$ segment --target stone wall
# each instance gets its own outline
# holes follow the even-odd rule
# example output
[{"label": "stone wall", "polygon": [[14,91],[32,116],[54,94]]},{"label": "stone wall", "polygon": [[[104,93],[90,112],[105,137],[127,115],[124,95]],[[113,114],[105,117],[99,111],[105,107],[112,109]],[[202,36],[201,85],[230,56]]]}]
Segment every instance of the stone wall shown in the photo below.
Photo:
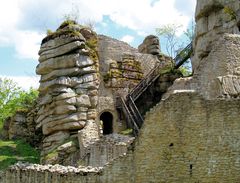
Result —
[{"label": "stone wall", "polygon": [[137,85],[143,77],[143,71],[142,73],[141,63],[137,61],[136,60],[134,55],[126,54],[125,53],[122,57],[122,61],[120,62],[111,62],[109,65],[109,70],[107,74],[103,76],[103,79],[105,83],[105,87],[113,88],[111,89],[119,93],[119,91],[124,89],[126,93],[121,95],[123,96],[130,92],[129,91]]},{"label": "stone wall", "polygon": [[0,178],[0,182],[3,183],[48,183],[77,183],[75,182],[82,183],[99,183],[101,182],[99,176],[101,173],[101,168],[83,167],[76,168],[74,167],[68,167],[57,165],[46,165],[26,164],[19,163],[9,168],[9,170],[2,174]]},{"label": "stone wall", "polygon": [[[240,167],[239,158],[239,147],[240,137],[239,133],[240,125],[239,121],[240,117],[239,109],[240,103],[239,99],[223,100],[206,100],[197,94],[190,92],[181,92],[173,95],[159,104],[149,112],[147,113],[146,118],[138,139],[136,142],[134,151],[128,150],[128,154],[118,158],[103,168],[97,177],[86,174],[82,177],[80,173],[69,173],[69,176],[62,175],[62,180],[74,180],[79,182],[88,180],[91,181],[108,183],[113,182],[119,183],[126,182],[180,182],[227,182],[238,182],[240,178],[239,171]],[[36,180],[43,183],[46,177],[49,177],[47,182],[60,181],[61,174],[57,173],[51,173],[47,168],[43,170],[35,168],[35,171],[26,171],[8,170],[7,178],[3,176],[3,180],[10,180],[7,182],[17,182],[20,176],[25,180]]]},{"label": "stone wall", "polygon": [[30,144],[35,147],[41,146],[40,145],[42,138],[42,134],[40,129],[40,131],[36,130],[36,120],[38,107],[35,105],[31,107],[29,107],[29,109],[18,111],[11,117],[8,118],[4,121],[3,130],[1,133],[2,138],[5,139],[14,140],[19,139],[23,139]]},{"label": "stone wall", "polygon": [[238,182],[240,178],[239,171],[240,166],[239,161],[239,144],[240,136],[238,132],[240,128],[240,115],[239,110],[240,104],[240,100],[206,100],[195,93],[187,92],[182,92],[169,96],[171,97],[163,101],[150,111],[146,116],[145,120],[134,154],[136,173],[136,182],[165,182]]},{"label": "stone wall", "polygon": [[126,155],[127,151],[132,148],[132,144],[135,138],[124,135],[116,134],[109,134],[111,135],[106,135],[101,138],[100,139],[100,140],[92,144],[86,148],[81,148],[81,144],[80,147],[80,152],[79,163],[78,165],[90,166],[95,167],[102,167],[112,162],[120,157]]}]

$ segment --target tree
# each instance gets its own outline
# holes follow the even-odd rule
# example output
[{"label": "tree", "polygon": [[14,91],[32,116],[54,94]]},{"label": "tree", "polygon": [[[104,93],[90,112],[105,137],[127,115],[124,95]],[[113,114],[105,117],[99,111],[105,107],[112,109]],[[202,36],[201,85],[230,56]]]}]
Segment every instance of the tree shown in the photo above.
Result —
[{"label": "tree", "polygon": [[[177,35],[177,33],[182,26],[180,25],[172,24],[168,24],[156,29],[156,32],[159,37],[164,39],[166,41],[165,48],[167,52],[167,54],[173,58],[175,58],[176,55],[181,52],[182,49],[193,40],[194,35],[194,31],[195,27],[193,22],[192,20],[192,24],[190,28],[183,32],[188,42],[186,43],[180,39]],[[180,67],[180,71],[182,72],[184,76],[190,75],[192,73],[191,68],[190,60],[189,60],[183,64],[184,65]]]},{"label": "tree", "polygon": [[38,91],[32,88],[28,91],[25,91],[18,87],[16,83],[15,84],[12,80],[5,78],[0,78],[0,127],[1,127],[5,119],[13,115],[16,111],[21,110],[25,110],[32,106],[33,106],[34,103],[38,96]]},{"label": "tree", "polygon": [[180,25],[172,24],[168,24],[156,29],[157,34],[161,39],[161,37],[165,39],[166,42],[165,47],[168,55],[175,58],[177,50],[179,50],[179,43],[176,33],[177,35],[178,30],[183,26]]}]

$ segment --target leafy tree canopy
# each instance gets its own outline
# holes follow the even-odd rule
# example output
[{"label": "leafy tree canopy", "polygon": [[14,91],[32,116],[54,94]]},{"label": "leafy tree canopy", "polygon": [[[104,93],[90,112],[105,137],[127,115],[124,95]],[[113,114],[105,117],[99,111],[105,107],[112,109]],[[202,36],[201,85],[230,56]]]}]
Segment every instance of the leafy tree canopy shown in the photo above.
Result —
[{"label": "leafy tree canopy", "polygon": [[9,117],[13,115],[16,111],[22,110],[26,110],[32,106],[36,100],[38,96],[38,91],[32,88],[31,87],[29,91],[26,91],[22,89],[14,82],[10,79],[4,78],[0,78],[0,129],[2,125],[4,120]]}]

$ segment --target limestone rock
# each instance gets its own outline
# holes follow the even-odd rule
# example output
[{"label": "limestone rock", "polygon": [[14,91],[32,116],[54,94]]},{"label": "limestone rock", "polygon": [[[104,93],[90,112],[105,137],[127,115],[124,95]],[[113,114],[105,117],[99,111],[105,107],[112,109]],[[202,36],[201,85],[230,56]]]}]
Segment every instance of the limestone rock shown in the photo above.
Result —
[{"label": "limestone rock", "polygon": [[80,56],[79,54],[73,54],[69,55],[64,55],[59,57],[51,58],[45,61],[46,62],[39,63],[36,69],[36,73],[40,75],[48,74],[49,73],[54,70],[61,69],[71,68],[74,67],[79,66],[78,60]]},{"label": "limestone rock", "polygon": [[40,50],[38,54],[40,55],[45,51],[59,47],[67,44],[73,42],[77,41],[81,41],[85,42],[85,38],[83,36],[79,35],[78,37],[70,37],[70,36],[66,38],[66,36],[61,36],[54,39],[52,39],[48,41],[47,42],[42,44]]},{"label": "limestone rock", "polygon": [[80,107],[91,107],[91,103],[88,95],[82,95],[78,97],[76,97],[77,102],[76,105]]},{"label": "limestone rock", "polygon": [[63,106],[58,106],[55,108],[54,109],[52,114],[58,115],[61,114],[72,113],[76,111],[76,107],[72,105],[61,105]]},{"label": "limestone rock", "polygon": [[77,77],[73,77],[71,78],[72,82],[73,83],[71,83],[73,87],[75,87],[80,84],[86,83],[94,81],[96,81],[98,78],[97,74],[93,73],[94,74],[84,74],[83,76]]},{"label": "limestone rock", "polygon": [[60,47],[58,47],[54,49],[48,50],[42,53],[41,54],[39,60],[40,63],[45,61],[51,58],[63,55],[68,53],[77,49],[83,48],[85,45],[85,43],[80,41],[74,41],[76,42],[71,42],[67,44]]},{"label": "limestone rock", "polygon": [[223,95],[229,96],[234,98],[236,97],[240,97],[240,77],[238,76],[233,75],[229,75],[227,76],[223,76],[218,78],[220,82],[221,86],[221,88]]},{"label": "limestone rock", "polygon": [[61,121],[52,121],[50,122],[49,122],[43,125],[43,134],[47,135],[52,133],[55,132],[59,131],[74,130],[79,130],[84,128],[86,123],[86,121],[76,121],[64,122],[64,123]]},{"label": "limestone rock", "polygon": [[59,95],[54,98],[55,101],[68,99],[76,97],[76,94],[73,92],[69,92],[67,93],[63,93]]},{"label": "limestone rock", "polygon": [[62,145],[57,148],[57,151],[62,151],[60,152],[68,153],[75,152],[77,149],[76,145],[73,141],[69,141],[71,142],[68,142]]},{"label": "limestone rock", "polygon": [[53,71],[48,74],[45,75],[41,77],[41,82],[43,82],[55,79],[55,78],[63,76],[74,76],[80,74],[81,74],[81,70],[78,68],[74,67],[72,68],[67,69],[55,70]]},{"label": "limestone rock", "polygon": [[71,85],[71,79],[68,77],[62,77],[64,76],[60,77],[50,81],[42,82],[40,84],[39,91],[42,92],[43,92],[49,89],[49,87],[51,87],[55,85],[61,85],[70,87]]},{"label": "limestone rock", "polygon": [[138,46],[138,51],[141,53],[156,55],[159,55],[160,53],[160,48],[159,39],[158,37],[153,35],[150,35],[146,37],[141,45]]},{"label": "limestone rock", "polygon": [[53,142],[57,142],[62,141],[62,142],[70,136],[70,134],[68,132],[64,131],[59,131],[61,132],[57,132],[53,134],[46,137],[43,141],[43,143]]},{"label": "limestone rock", "polygon": [[[224,33],[239,34],[238,22],[239,16],[237,12],[240,8],[239,1],[237,0],[230,1],[218,0],[203,0],[197,2],[197,6],[195,15],[196,19],[196,33],[193,46],[194,50],[194,55],[192,61],[193,69],[196,70],[200,64],[201,60],[208,56],[208,55],[217,41],[221,38]],[[227,12],[226,8],[229,8],[234,14]]]}]

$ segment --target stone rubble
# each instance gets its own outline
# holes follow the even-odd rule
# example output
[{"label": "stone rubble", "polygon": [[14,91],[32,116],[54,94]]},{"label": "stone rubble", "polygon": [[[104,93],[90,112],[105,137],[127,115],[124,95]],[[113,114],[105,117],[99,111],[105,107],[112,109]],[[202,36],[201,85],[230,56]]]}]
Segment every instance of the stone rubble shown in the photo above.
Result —
[{"label": "stone rubble", "polygon": [[39,172],[43,172],[47,171],[53,173],[65,174],[72,173],[80,174],[93,173],[99,174],[101,172],[102,168],[102,167],[81,166],[77,167],[69,166],[64,166],[56,164],[57,165],[46,164],[48,165],[43,165],[27,163],[18,162],[18,163],[9,167],[10,170],[17,170],[21,169],[22,171],[33,170]]}]

